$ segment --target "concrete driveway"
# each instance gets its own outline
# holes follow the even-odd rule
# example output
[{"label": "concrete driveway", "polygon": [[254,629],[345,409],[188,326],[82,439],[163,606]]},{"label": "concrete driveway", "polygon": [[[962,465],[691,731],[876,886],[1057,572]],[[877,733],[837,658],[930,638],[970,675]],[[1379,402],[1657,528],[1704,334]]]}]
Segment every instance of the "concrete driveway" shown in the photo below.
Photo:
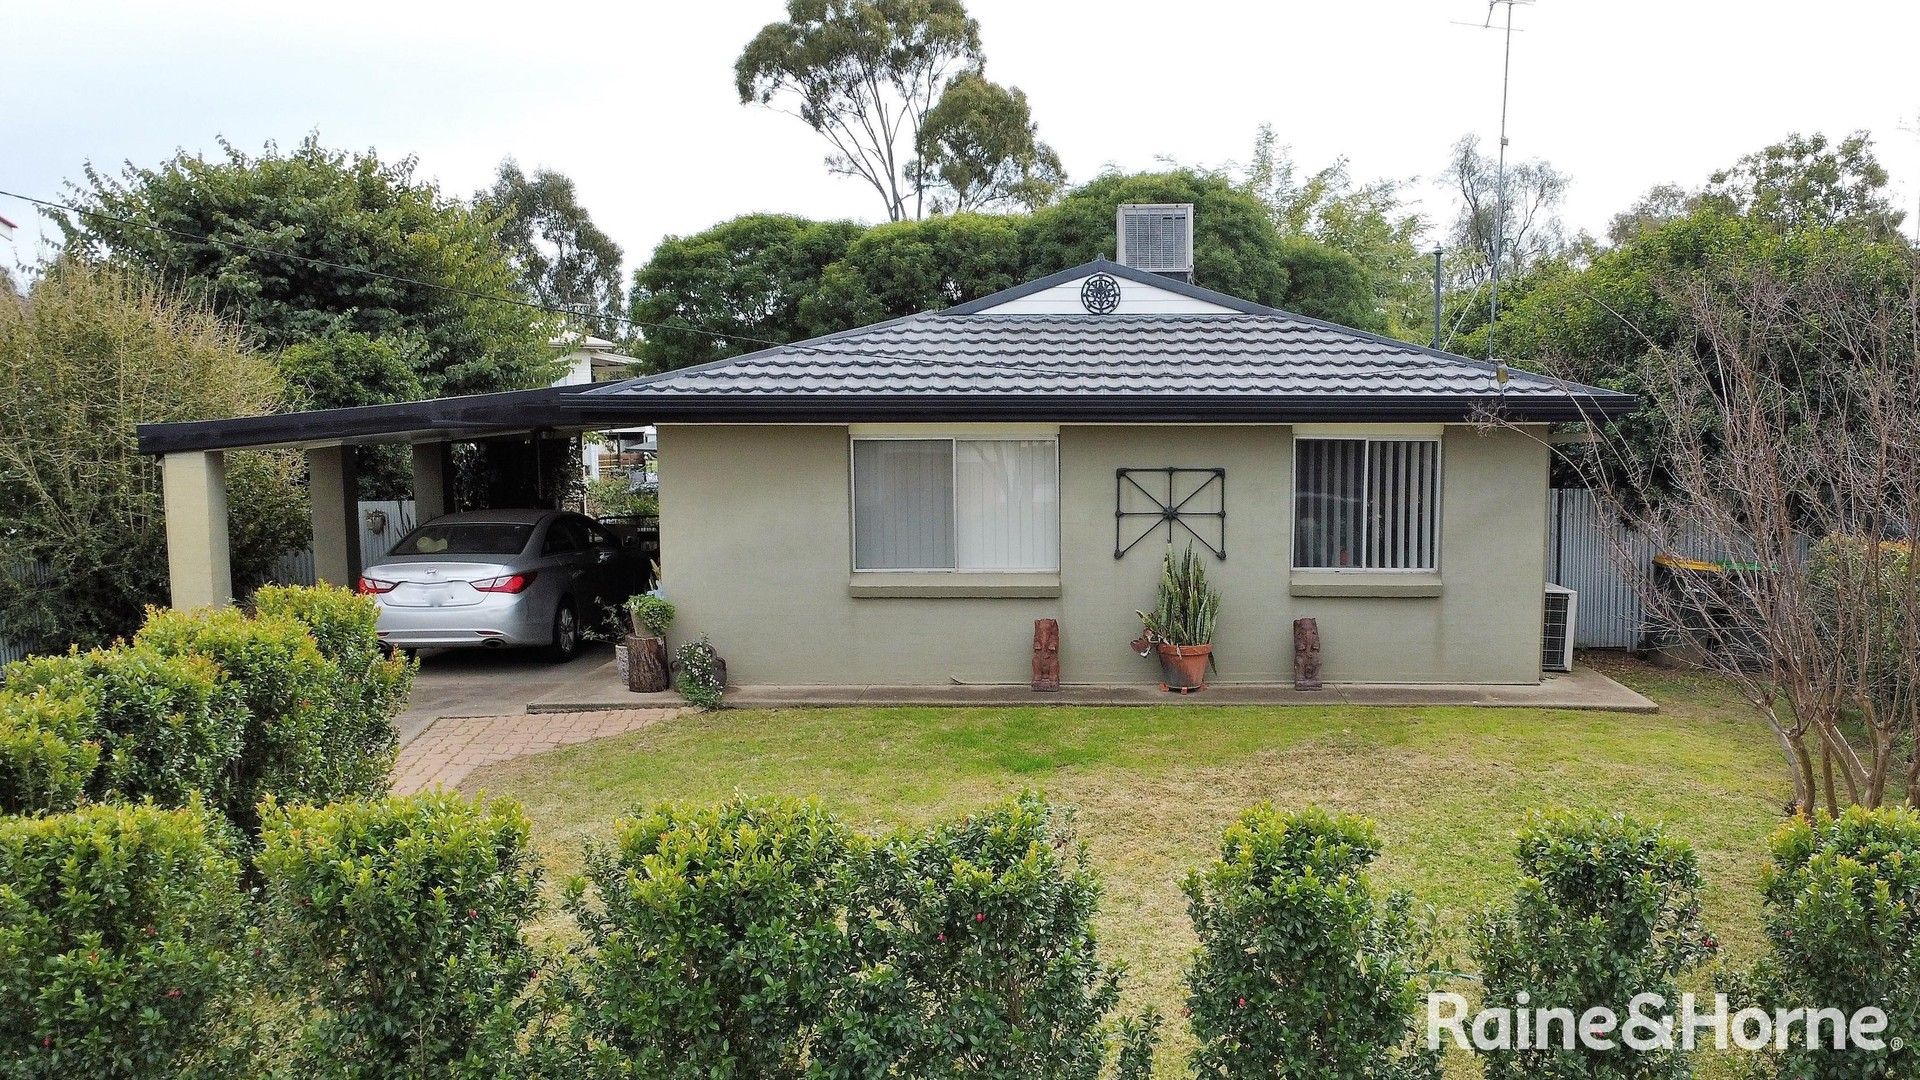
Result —
[{"label": "concrete driveway", "polygon": [[409,707],[395,720],[402,746],[410,742],[433,721],[442,717],[492,717],[525,713],[528,703],[566,691],[571,687],[617,684],[611,644],[587,643],[573,661],[561,665],[545,659],[538,650],[499,650],[467,649],[423,651]]}]

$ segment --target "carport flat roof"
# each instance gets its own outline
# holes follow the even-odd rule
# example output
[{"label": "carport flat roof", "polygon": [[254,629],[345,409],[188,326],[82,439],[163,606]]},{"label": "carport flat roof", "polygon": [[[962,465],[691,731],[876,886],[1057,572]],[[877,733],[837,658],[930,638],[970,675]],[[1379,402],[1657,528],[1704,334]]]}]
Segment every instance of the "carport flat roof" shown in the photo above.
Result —
[{"label": "carport flat roof", "polygon": [[582,423],[566,403],[572,386],[442,398],[419,401],[190,422],[137,425],[139,452],[154,455],[188,451],[325,446],[376,442],[466,440],[527,433],[538,430],[591,430],[604,425],[597,422]]}]

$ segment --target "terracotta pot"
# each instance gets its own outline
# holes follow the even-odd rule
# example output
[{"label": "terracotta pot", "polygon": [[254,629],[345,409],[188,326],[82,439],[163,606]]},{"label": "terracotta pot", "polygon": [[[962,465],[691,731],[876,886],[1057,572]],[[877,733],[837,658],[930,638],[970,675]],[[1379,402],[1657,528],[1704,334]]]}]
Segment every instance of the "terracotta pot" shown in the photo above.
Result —
[{"label": "terracotta pot", "polygon": [[1205,676],[1212,648],[1211,644],[1180,646],[1162,643],[1158,648],[1163,674],[1163,686],[1170,690],[1197,690],[1205,688]]}]

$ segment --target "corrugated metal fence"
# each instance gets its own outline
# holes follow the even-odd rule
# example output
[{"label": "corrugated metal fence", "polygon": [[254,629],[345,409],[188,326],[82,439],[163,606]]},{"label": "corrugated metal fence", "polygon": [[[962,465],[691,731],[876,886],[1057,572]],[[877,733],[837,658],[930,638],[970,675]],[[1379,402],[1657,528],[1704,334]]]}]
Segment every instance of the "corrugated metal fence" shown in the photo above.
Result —
[{"label": "corrugated metal fence", "polygon": [[[1549,492],[1547,578],[1578,593],[1575,635],[1576,648],[1637,648],[1646,614],[1636,584],[1649,573],[1656,546],[1647,536],[1633,532],[1608,513],[1590,490],[1582,489],[1555,489]],[[1735,554],[1700,530],[1686,530],[1677,537],[1670,554],[1713,561]]]}]

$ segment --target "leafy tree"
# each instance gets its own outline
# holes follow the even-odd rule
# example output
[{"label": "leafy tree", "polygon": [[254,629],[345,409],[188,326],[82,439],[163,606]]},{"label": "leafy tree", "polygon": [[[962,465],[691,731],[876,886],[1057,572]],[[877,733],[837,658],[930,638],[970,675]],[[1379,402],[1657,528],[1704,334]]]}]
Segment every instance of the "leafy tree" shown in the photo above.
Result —
[{"label": "leafy tree", "polygon": [[920,160],[914,167],[915,179],[932,179],[946,192],[934,197],[934,209],[941,212],[960,212],[1010,206],[1033,209],[1052,201],[1066,180],[1057,152],[1039,140],[1024,91],[995,84],[977,72],[966,72],[953,79],[923,122],[916,145]]},{"label": "leafy tree", "polygon": [[1427,340],[1432,282],[1430,264],[1417,243],[1425,224],[1419,215],[1403,211],[1402,181],[1384,179],[1356,184],[1343,157],[1302,179],[1289,147],[1281,144],[1271,125],[1261,125],[1252,158],[1239,185],[1266,205],[1281,237],[1310,237],[1356,260],[1371,283],[1377,308],[1388,332],[1413,340]]},{"label": "leafy tree", "polygon": [[951,79],[962,71],[977,71],[982,61],[978,25],[958,0],[788,0],[786,20],[766,25],[748,44],[734,66],[739,100],[788,110],[829,141],[833,149],[825,161],[833,173],[862,178],[883,199],[889,221],[920,217],[927,208],[927,189],[932,176],[921,156],[922,128]]},{"label": "leafy tree", "polygon": [[1359,262],[1308,237],[1283,242],[1265,205],[1223,175],[1183,169],[1164,173],[1106,175],[1073,190],[1060,203],[1033,214],[1028,230],[1026,277],[1036,277],[1115,253],[1114,223],[1119,205],[1129,203],[1193,203],[1195,279],[1202,286],[1307,315],[1375,330],[1383,325],[1371,298],[1372,286]]},{"label": "leafy tree", "polygon": [[319,407],[342,407],[420,400],[428,396],[417,374],[416,358],[427,346],[413,335],[392,335],[377,337],[350,330],[336,330],[286,348],[278,363],[292,395],[302,402]]},{"label": "leafy tree", "polygon": [[1286,297],[1287,273],[1278,254],[1279,237],[1263,205],[1222,176],[1183,169],[1163,173],[1129,174],[1109,173],[1076,188],[1057,204],[1033,214],[1028,239],[1025,277],[1036,277],[1116,253],[1115,221],[1119,205],[1129,203],[1191,203],[1195,205],[1194,233],[1195,280],[1200,285],[1257,302],[1277,304]]},{"label": "leafy tree", "polygon": [[688,237],[669,237],[657,247],[650,261],[634,273],[631,314],[647,335],[637,354],[655,371],[672,370],[761,348],[765,342],[787,342],[809,336],[800,311],[802,300],[814,291],[827,267],[842,257],[862,229],[851,222],[814,222],[788,215],[752,214],[730,220]]},{"label": "leafy tree", "polygon": [[500,238],[525,290],[541,303],[577,312],[593,332],[610,337],[620,333],[619,317],[625,302],[621,270],[622,249],[595,224],[579,201],[572,179],[556,171],[540,168],[528,174],[510,157],[500,164],[494,185],[474,197],[476,208],[499,219]]},{"label": "leafy tree", "polygon": [[[169,592],[158,462],[137,452],[135,424],[269,413],[282,403],[282,387],[272,362],[243,346],[236,331],[198,304],[126,270],[66,260],[55,265],[35,283],[29,299],[0,297],[0,519],[8,557],[0,560],[0,619],[9,637],[42,648],[100,645],[136,629],[147,604],[164,603]],[[305,541],[308,519],[295,461],[284,455],[256,453],[227,456],[232,563],[237,586],[259,578],[279,555]],[[45,568],[45,581],[30,577],[35,562]]]},{"label": "leafy tree", "polygon": [[801,300],[800,313],[809,333],[816,335],[964,302],[1017,284],[1022,278],[1021,243],[1024,218],[966,213],[879,225],[860,235],[821,276],[813,292]]},{"label": "leafy tree", "polygon": [[[59,220],[71,251],[88,256],[107,255],[158,276],[242,327],[258,345],[273,351],[346,330],[374,337],[412,333],[424,346],[411,358],[418,383],[430,396],[537,387],[549,379],[548,320],[535,311],[478,296],[519,295],[515,271],[503,255],[494,223],[415,178],[413,158],[385,164],[373,155],[328,150],[310,135],[289,153],[270,143],[257,158],[224,143],[225,159],[210,161],[181,152],[154,169],[127,165],[116,178],[87,165],[84,184],[72,186],[78,212]],[[355,403],[315,399],[315,407]]]},{"label": "leafy tree", "polygon": [[1781,230],[1830,226],[1884,238],[1896,234],[1905,214],[1894,208],[1887,194],[1888,174],[1873,152],[1871,137],[1861,130],[1833,144],[1820,132],[1807,137],[1793,132],[1782,141],[1742,157],[1735,165],[1714,173],[1701,197],[1702,201]]},{"label": "leafy tree", "polygon": [[[1444,177],[1459,195],[1459,207],[1450,231],[1450,246],[1456,253],[1453,272],[1461,284],[1476,285],[1489,279],[1495,256],[1499,254],[1502,277],[1520,277],[1533,263],[1561,252],[1569,243],[1557,214],[1570,178],[1539,158],[1507,165],[1502,197],[1498,162],[1481,151],[1478,136],[1468,134],[1455,143]],[[1504,243],[1496,238],[1504,227]]]}]

